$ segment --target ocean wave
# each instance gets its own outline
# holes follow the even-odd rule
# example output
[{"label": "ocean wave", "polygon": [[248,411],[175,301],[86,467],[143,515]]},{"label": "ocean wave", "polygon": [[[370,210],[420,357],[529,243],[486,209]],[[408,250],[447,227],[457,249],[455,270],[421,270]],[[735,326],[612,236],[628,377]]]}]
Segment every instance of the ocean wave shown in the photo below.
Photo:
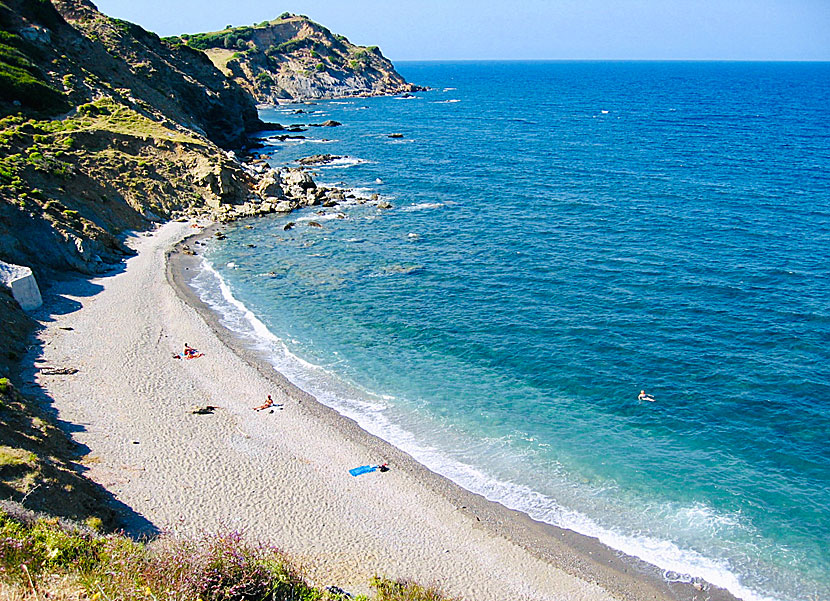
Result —
[{"label": "ocean wave", "polygon": [[337,216],[343,213],[334,212],[332,213],[305,215],[296,218],[295,223],[305,223],[314,221],[315,222],[333,220],[339,219],[343,219],[343,217],[339,217]]},{"label": "ocean wave", "polygon": [[448,99],[446,100],[437,101],[433,101],[430,103],[437,104],[443,104],[458,103],[462,101],[459,99]]},{"label": "ocean wave", "polygon": [[445,204],[440,202],[433,203],[420,203],[412,205],[405,206],[401,208],[401,211],[408,212],[413,212],[425,210],[436,209],[441,208],[445,206]]},{"label": "ocean wave", "polygon": [[316,169],[335,169],[352,167],[358,165],[371,163],[370,161],[361,158],[348,156],[344,156],[324,164],[314,165],[312,166]]}]

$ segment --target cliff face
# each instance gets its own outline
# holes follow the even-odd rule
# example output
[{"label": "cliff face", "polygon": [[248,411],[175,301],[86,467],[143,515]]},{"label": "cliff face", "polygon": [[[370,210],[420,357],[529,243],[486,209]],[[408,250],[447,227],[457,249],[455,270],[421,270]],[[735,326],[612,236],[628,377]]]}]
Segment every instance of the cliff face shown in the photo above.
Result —
[{"label": "cliff face", "polygon": [[[78,58],[84,70],[98,79],[100,86],[119,92],[127,102],[144,102],[158,114],[182,126],[202,134],[222,147],[237,147],[245,144],[247,133],[257,130],[262,125],[249,95],[224,77],[203,54],[186,46],[164,42],[156,35],[134,24],[105,16],[86,0],[55,0],[54,5],[72,29],[58,28],[54,35],[64,51],[77,51],[69,58]],[[88,95],[96,96],[96,82],[89,83],[90,77],[82,73],[66,86],[74,105]]]},{"label": "cliff face", "polygon": [[96,273],[128,252],[119,239],[120,232],[146,228],[149,224],[189,210],[200,210],[210,203],[242,203],[248,199],[251,182],[239,164],[216,145],[242,145],[248,132],[261,126],[252,97],[219,73],[203,53],[182,46],[172,46],[135,25],[106,17],[84,0],[8,0],[0,5],[3,51],[0,55],[0,115],[9,115],[0,120],[0,260],[31,266],[41,281],[65,270]]},{"label": "cliff face", "polygon": [[181,42],[205,51],[216,66],[235,82],[250,92],[259,103],[275,103],[280,100],[393,94],[421,89],[404,80],[376,46],[361,47],[351,44],[345,37],[333,34],[326,28],[304,17],[286,13],[275,20],[248,27],[236,27],[217,32],[187,35],[170,39],[171,43]]}]

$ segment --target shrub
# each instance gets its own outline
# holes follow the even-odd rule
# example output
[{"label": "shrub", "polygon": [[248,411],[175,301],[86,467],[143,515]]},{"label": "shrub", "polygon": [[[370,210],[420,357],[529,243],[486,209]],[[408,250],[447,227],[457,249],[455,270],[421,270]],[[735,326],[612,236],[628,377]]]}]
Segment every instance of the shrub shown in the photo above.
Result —
[{"label": "shrub", "polygon": [[305,46],[307,42],[303,39],[294,39],[284,42],[276,46],[274,50],[277,53],[285,54],[293,52]]},{"label": "shrub", "polygon": [[12,519],[5,513],[0,510],[0,578],[9,582],[26,582],[26,574],[20,567],[25,565],[29,573],[36,577],[48,570],[65,569],[87,569],[97,562],[102,545],[91,536],[78,531],[74,532],[67,531],[59,527],[57,520],[40,519],[32,524],[26,524]]},{"label": "shrub", "polygon": [[8,392],[11,388],[11,385],[9,379],[5,377],[1,378],[0,379],[0,393],[4,393]]},{"label": "shrub", "polygon": [[446,597],[437,589],[433,587],[424,587],[415,583],[407,581],[395,581],[384,578],[376,577],[371,580],[371,585],[376,591],[376,601],[452,601],[450,598]]},{"label": "shrub", "polygon": [[325,65],[322,63],[318,63],[315,67],[315,69],[319,72],[321,72],[325,70]]}]

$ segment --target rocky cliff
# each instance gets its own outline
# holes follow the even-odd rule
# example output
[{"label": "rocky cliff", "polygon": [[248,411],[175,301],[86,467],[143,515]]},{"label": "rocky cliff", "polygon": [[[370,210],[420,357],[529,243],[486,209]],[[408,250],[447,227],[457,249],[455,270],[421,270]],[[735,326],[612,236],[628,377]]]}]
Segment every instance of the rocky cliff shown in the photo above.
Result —
[{"label": "rocky cliff", "polygon": [[[218,71],[204,54],[187,47],[170,45],[135,25],[106,17],[84,0],[1,0],[0,5],[0,261],[31,267],[41,285],[72,272],[90,274],[101,272],[130,252],[123,242],[126,231],[147,229],[153,222],[247,203],[256,194],[255,179],[225,148],[245,144],[247,133],[260,127],[253,98]],[[0,286],[0,481],[0,496],[57,514],[82,517],[93,513],[105,518],[104,493],[82,477],[73,466],[72,444],[49,422],[54,418],[14,390],[15,366],[24,354],[27,337],[37,324],[24,313],[7,288]]]},{"label": "rocky cliff", "polygon": [[179,43],[205,51],[215,65],[240,86],[248,90],[259,103],[275,103],[281,100],[393,94],[421,89],[406,82],[376,46],[362,47],[353,45],[343,36],[334,34],[306,17],[284,13],[279,18],[248,27],[235,27],[216,32],[193,34],[167,39],[172,44]]},{"label": "rocky cliff", "polygon": [[126,253],[118,234],[211,203],[247,201],[251,179],[220,146],[233,147],[245,143],[247,134],[261,126],[252,97],[219,73],[203,53],[186,47],[172,46],[135,25],[106,17],[85,0],[8,0],[0,5],[0,81],[3,85],[0,100],[0,176],[0,260],[32,266],[40,280],[66,270],[94,273]]}]

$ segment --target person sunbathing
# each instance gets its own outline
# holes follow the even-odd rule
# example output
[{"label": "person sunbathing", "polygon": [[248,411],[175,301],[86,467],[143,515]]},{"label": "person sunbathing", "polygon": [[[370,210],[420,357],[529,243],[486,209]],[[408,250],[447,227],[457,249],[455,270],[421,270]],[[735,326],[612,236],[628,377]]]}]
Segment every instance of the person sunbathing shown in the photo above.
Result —
[{"label": "person sunbathing", "polygon": [[204,355],[202,353],[185,343],[183,352],[182,356],[186,359],[191,359],[201,357]]},{"label": "person sunbathing", "polygon": [[275,404],[270,394],[269,394],[265,403],[262,405],[258,407],[252,408],[256,411],[258,411],[270,408],[275,406]]}]

